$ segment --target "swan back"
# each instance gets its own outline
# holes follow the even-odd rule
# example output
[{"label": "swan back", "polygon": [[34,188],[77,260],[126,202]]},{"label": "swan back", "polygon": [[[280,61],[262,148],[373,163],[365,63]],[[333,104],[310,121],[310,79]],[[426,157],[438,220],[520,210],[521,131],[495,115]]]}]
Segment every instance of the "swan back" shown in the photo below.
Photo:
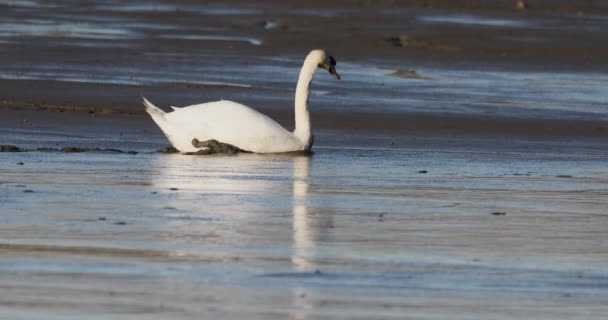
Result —
[{"label": "swan back", "polygon": [[177,108],[172,112],[165,114],[165,119],[170,125],[170,131],[171,141],[183,141],[177,149],[183,152],[193,152],[199,150],[190,143],[194,137],[201,141],[216,140],[236,146],[247,151],[262,153],[275,152],[297,151],[305,149],[305,144],[299,141],[295,136],[269,117],[242,104],[231,101],[218,101],[194,105],[183,108]]}]

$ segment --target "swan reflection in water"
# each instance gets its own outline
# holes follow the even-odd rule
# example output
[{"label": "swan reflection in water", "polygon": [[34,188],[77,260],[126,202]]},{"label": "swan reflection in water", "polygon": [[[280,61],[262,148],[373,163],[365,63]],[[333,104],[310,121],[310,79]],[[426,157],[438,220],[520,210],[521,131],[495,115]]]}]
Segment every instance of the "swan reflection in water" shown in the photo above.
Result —
[{"label": "swan reflection in water", "polygon": [[[308,203],[310,163],[310,157],[295,157],[293,160],[293,214],[292,218],[293,238],[293,251],[291,260],[295,272],[314,272],[316,268],[314,261],[315,239],[312,221],[308,211]],[[292,303],[294,312],[289,319],[303,320],[308,319],[309,312],[314,308],[314,304],[310,300],[311,294],[310,290],[302,286],[296,286],[292,288]]]},{"label": "swan reflection in water", "polygon": [[[222,254],[228,256],[231,248],[246,245],[275,245],[287,247],[291,253],[290,262],[295,277],[314,275],[319,268],[315,261],[319,260],[317,247],[331,224],[331,217],[321,217],[310,214],[309,181],[311,157],[301,155],[267,155],[245,154],[236,156],[202,156],[166,155],[155,157],[152,166],[158,171],[152,182],[153,187],[165,196],[163,207],[172,209],[163,212],[166,241],[175,244],[174,253],[195,254],[222,259]],[[291,286],[293,313],[291,319],[305,319],[313,307],[311,289],[301,285]],[[265,254],[255,251],[243,253],[259,258]],[[285,212],[291,211],[291,221],[285,219]],[[286,251],[279,250],[275,254]]]},{"label": "swan reflection in water", "polygon": [[310,157],[295,157],[293,160],[293,215],[292,219],[293,231],[293,245],[292,263],[296,271],[303,272],[315,271],[315,266],[312,260],[315,241],[310,218],[308,214],[307,202],[309,187],[308,181],[310,169]]}]

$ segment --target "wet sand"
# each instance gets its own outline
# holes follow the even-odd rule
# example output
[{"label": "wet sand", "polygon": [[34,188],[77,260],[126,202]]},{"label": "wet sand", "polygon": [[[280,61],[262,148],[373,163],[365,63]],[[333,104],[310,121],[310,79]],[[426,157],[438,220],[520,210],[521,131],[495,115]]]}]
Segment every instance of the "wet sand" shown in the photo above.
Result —
[{"label": "wet sand", "polygon": [[[516,10],[513,1],[307,1],[286,1],[202,3],[186,0],[167,2],[89,2],[79,5],[30,1],[0,1],[0,145],[14,145],[30,152],[0,152],[0,318],[115,319],[187,319],[198,317],[221,319],[476,319],[599,319],[608,313],[608,235],[608,170],[608,78],[606,74],[608,6],[599,2],[529,1],[529,10]],[[292,92],[303,56],[314,47],[329,48],[338,61],[339,82],[320,72],[314,80],[310,101],[315,140],[313,155],[230,155],[190,156],[155,152],[168,144],[163,135],[142,110],[141,94],[165,108],[218,99],[233,99],[265,112],[290,129],[293,125]],[[64,147],[85,148],[77,153],[57,152]],[[105,149],[132,150],[137,154],[113,153]]]}]

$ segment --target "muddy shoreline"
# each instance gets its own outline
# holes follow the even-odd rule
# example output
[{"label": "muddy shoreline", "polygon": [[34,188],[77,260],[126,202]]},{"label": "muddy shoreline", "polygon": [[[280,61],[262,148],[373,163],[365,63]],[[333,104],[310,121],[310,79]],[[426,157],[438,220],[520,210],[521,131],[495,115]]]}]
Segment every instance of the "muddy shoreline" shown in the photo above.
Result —
[{"label": "muddy shoreline", "polygon": [[[581,75],[566,83],[586,82],[572,88],[565,87],[562,91],[601,90],[602,84],[585,76],[606,72],[608,21],[604,16],[608,6],[596,2],[574,3],[566,1],[529,1],[529,10],[516,10],[513,1],[380,1],[311,1],[305,5],[297,1],[269,1],[256,5],[241,1],[230,1],[227,8],[187,1],[178,1],[171,4],[137,5],[132,7],[108,6],[91,3],[89,9],[60,4],[44,9],[7,5],[3,15],[8,21],[0,65],[6,70],[0,77],[0,108],[85,112],[93,114],[124,114],[143,115],[140,96],[147,96],[162,106],[191,104],[222,99],[229,99],[250,105],[290,125],[293,90],[302,56],[313,47],[328,48],[338,58],[338,69],[347,73],[340,83],[325,83],[324,75],[318,75],[313,87],[326,95],[310,98],[316,124],[323,127],[401,130],[434,130],[446,128],[476,132],[492,131],[535,134],[556,132],[586,135],[605,134],[608,111],[601,113],[586,109],[603,106],[601,95],[594,101],[572,101],[572,110],[560,111],[561,101],[535,101],[534,94],[545,91],[548,100],[560,82],[526,92],[526,74],[543,73],[544,81],[572,74]],[[469,102],[466,92],[454,94],[450,86],[460,84],[459,71],[469,82],[489,72],[512,72],[519,76],[492,85],[494,75],[487,75],[487,88],[468,87],[481,92]],[[384,74],[355,84],[362,66]],[[217,41],[192,40],[209,33],[229,34],[233,40]],[[435,106],[434,80],[442,94],[439,111],[426,112],[424,104]],[[412,79],[389,79],[400,70],[412,70],[417,76]],[[519,83],[521,88],[500,96],[485,95]],[[107,27],[105,20],[119,28],[98,33],[83,27]],[[50,25],[51,33],[43,33],[36,24],[42,18]],[[78,16],[83,25],[74,29],[66,15]],[[261,40],[259,45],[242,41],[236,36]],[[359,103],[352,92],[362,92],[366,100]],[[424,95],[416,96],[418,85],[428,88]],[[453,71],[433,77],[424,72]],[[519,95],[529,95],[522,101],[516,101]],[[24,18],[34,25],[19,24]],[[410,99],[421,105],[412,108]],[[56,16],[49,19],[48,11]],[[543,109],[556,105],[556,109]]]},{"label": "muddy shoreline", "polygon": [[[342,112],[322,110],[311,111],[313,124],[317,128],[325,130],[388,132],[392,132],[396,134],[406,134],[410,132],[415,132],[433,134],[451,134],[456,133],[510,135],[514,137],[529,136],[541,136],[546,138],[581,137],[600,137],[608,135],[608,121],[603,120],[579,119],[547,118],[515,118],[454,114],[420,113],[412,113]],[[55,116],[46,118],[53,121],[57,116],[68,117],[73,113],[81,115],[86,114],[93,117],[97,116],[109,119],[126,116],[133,119],[133,125],[139,126],[143,123],[150,121],[149,117],[138,104],[120,104],[121,108],[68,105],[44,104],[33,102],[17,102],[7,100],[0,102],[0,111],[5,114],[6,121],[17,123],[36,114],[35,118],[44,118],[47,113]],[[284,108],[256,108],[288,128],[293,127],[293,111],[290,105]]]}]

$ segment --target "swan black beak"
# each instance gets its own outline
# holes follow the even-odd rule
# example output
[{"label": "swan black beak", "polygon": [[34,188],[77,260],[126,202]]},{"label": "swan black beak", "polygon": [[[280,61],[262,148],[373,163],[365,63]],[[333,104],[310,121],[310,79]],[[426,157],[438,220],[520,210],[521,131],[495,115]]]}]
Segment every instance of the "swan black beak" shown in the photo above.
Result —
[{"label": "swan black beak", "polygon": [[332,65],[328,68],[329,73],[333,76],[338,80],[342,79],[341,78],[340,75],[336,72],[335,67],[336,66]]}]

